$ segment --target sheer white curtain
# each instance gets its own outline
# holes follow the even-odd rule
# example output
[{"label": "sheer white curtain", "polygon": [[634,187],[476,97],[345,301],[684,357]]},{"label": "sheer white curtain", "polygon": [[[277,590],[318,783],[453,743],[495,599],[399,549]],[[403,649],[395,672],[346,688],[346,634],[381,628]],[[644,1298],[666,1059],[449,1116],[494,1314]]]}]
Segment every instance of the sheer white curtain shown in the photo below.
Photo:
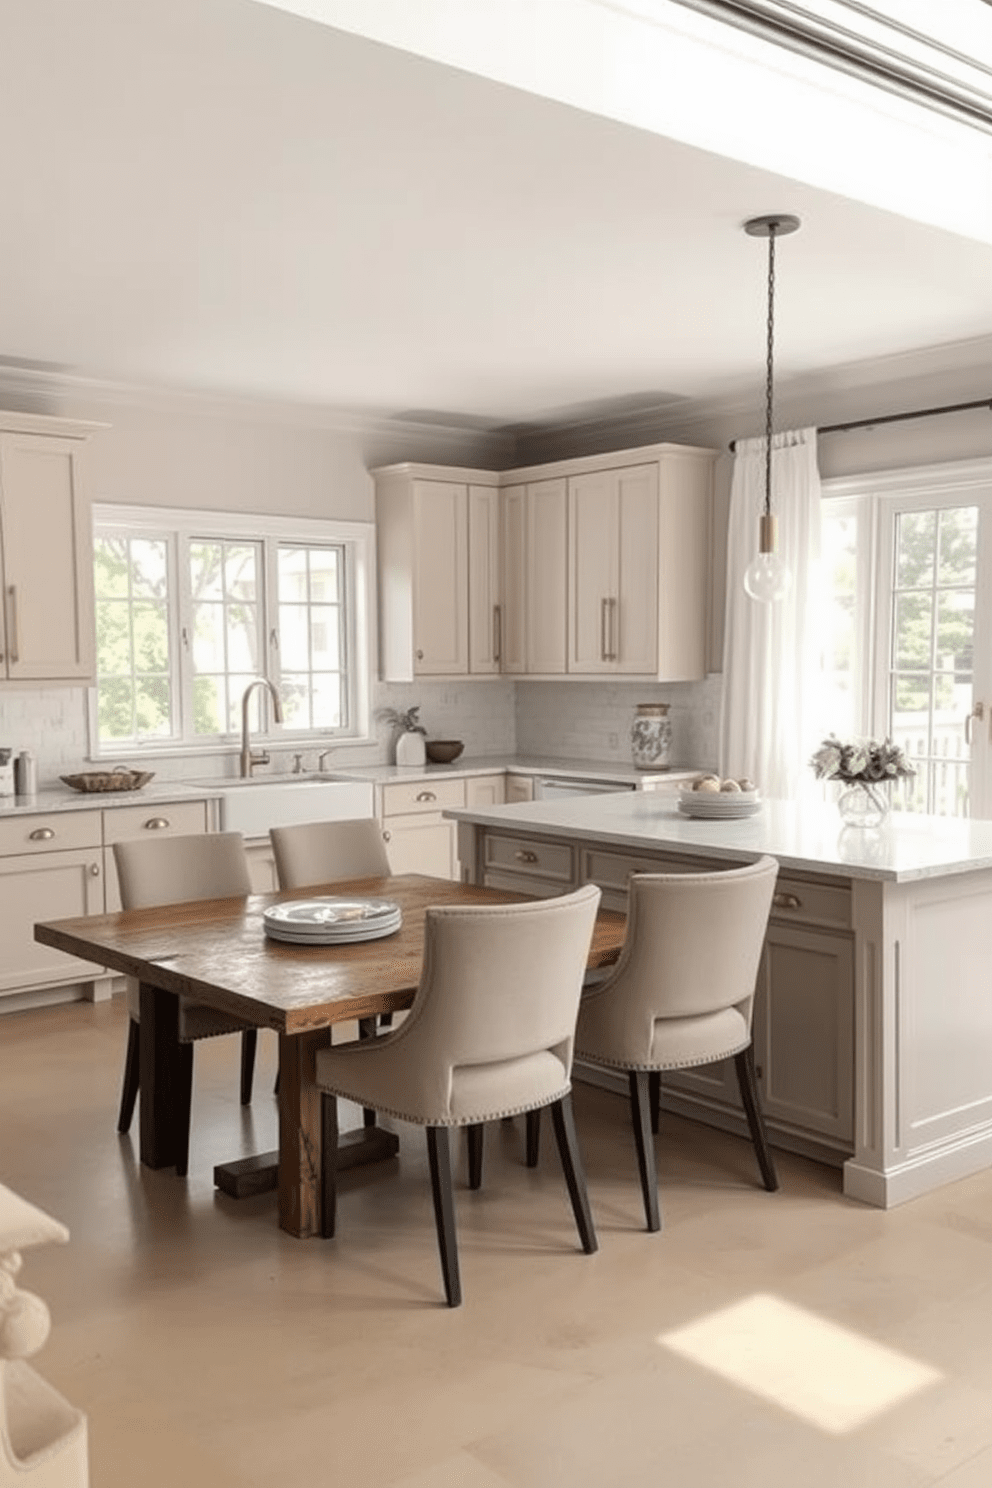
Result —
[{"label": "sheer white curtain", "polygon": [[727,561],[727,592],[720,736],[720,771],[723,776],[752,778],[766,796],[791,799],[815,790],[807,760],[824,732],[819,703],[821,692],[820,484],[816,455],[816,429],[812,428],[778,434],[772,441],[772,506],[778,519],[779,551],[793,577],[786,599],[771,605],[753,601],[743,589],[743,574],[757,550],[759,519],[764,503],[765,443],[761,438],[737,442],[731,493]]}]

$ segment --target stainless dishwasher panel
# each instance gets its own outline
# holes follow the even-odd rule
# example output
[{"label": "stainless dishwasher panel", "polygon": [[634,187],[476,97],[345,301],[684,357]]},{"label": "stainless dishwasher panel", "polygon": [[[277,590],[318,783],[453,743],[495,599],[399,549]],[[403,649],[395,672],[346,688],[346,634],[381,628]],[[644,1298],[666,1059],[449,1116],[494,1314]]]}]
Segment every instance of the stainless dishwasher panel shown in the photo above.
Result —
[{"label": "stainless dishwasher panel", "polygon": [[637,789],[633,783],[612,781],[572,779],[539,775],[534,781],[534,800],[552,800],[608,793],[631,791]]}]

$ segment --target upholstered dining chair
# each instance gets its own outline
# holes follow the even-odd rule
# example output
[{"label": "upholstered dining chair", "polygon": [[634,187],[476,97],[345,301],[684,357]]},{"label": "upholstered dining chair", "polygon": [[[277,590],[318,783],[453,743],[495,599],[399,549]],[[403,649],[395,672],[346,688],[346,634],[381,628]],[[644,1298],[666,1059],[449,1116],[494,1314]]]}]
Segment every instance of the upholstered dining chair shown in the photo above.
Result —
[{"label": "upholstered dining chair", "polygon": [[[270,840],[273,848],[279,889],[294,889],[354,878],[389,876],[391,871],[388,856],[378,823],[373,819],[346,819],[297,824],[270,829]],[[382,1017],[359,1020],[360,1037],[373,1037],[377,1027],[390,1027],[393,1015],[386,1013]],[[365,1113],[365,1125],[375,1125],[375,1113],[368,1109]],[[277,1073],[274,1089],[278,1095],[279,1078]]]},{"label": "upholstered dining chair", "polygon": [[[629,881],[628,928],[616,967],[584,990],[577,1021],[576,1056],[589,1064],[627,1072],[634,1134],[647,1227],[654,1232],[661,1228],[653,1134],[657,1131],[661,1073],[734,1058],[740,1093],[765,1189],[779,1188],[756,1089],[751,1032],[755,986],[778,867],[776,860],[766,857],[747,867],[700,874],[633,874]],[[536,1133],[528,1131],[528,1148],[536,1144]]]},{"label": "upholstered dining chair", "polygon": [[556,1139],[583,1252],[592,1254],[597,1245],[575,1133],[570,1094],[575,1019],[600,895],[597,887],[587,886],[569,895],[525,904],[450,907],[427,909],[422,977],[406,1022],[389,1035],[317,1052],[316,1081],[323,1094],[324,1235],[334,1235],[337,1150],[336,1099],[341,1097],[426,1128],[435,1219],[446,1298],[452,1308],[461,1302],[461,1294],[448,1131],[451,1127],[481,1128],[485,1122],[550,1105]]},{"label": "upholstered dining chair", "polygon": [[388,876],[390,872],[388,856],[378,823],[371,819],[322,821],[270,828],[279,889],[293,889],[351,878]]},{"label": "upholstered dining chair", "polygon": [[[251,891],[251,879],[242,835],[238,831],[144,839],[113,844],[123,909],[128,910],[209,899],[247,896]],[[176,1130],[177,1174],[187,1174],[192,1087],[193,1042],[200,1038],[241,1033],[241,1105],[250,1104],[258,1031],[231,1016],[184,998],[179,999],[180,1070],[176,1102]],[[129,1030],[118,1131],[129,1131],[139,1087],[139,1038],[140,1004],[138,984],[128,979]]]}]

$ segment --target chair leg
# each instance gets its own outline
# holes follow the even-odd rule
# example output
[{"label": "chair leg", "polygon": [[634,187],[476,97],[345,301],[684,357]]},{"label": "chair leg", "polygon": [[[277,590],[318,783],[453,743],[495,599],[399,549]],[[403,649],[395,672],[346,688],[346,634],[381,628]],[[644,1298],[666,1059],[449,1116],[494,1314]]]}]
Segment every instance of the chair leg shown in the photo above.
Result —
[{"label": "chair leg", "polygon": [[257,1044],[257,1029],[246,1029],[242,1032],[241,1041],[241,1067],[240,1100],[242,1107],[251,1104],[253,1079]]},{"label": "chair leg", "polygon": [[734,1057],[739,1088],[764,1185],[767,1191],[775,1191],[780,1187],[765,1128],[757,1091],[754,1068],[753,1045],[749,1046]]},{"label": "chair leg", "polygon": [[193,1065],[193,1043],[179,1043],[176,1069],[176,1088],[174,1096],[173,1115],[175,1138],[176,1171],[179,1176],[186,1176],[188,1172],[189,1146],[191,1115]]},{"label": "chair leg", "polygon": [[[360,1019],[358,1024],[360,1041],[376,1037],[376,1027],[377,1021],[375,1017]],[[376,1126],[376,1112],[370,1108],[363,1108],[363,1124],[366,1129]]]},{"label": "chair leg", "polygon": [[119,1133],[126,1133],[130,1128],[139,1087],[140,1063],[139,1051],[140,1041],[140,1025],[137,1020],[130,1018],[119,1116],[117,1129]]},{"label": "chair leg", "polygon": [[645,1213],[648,1232],[660,1231],[661,1223],[658,1195],[655,1150],[651,1127],[650,1092],[649,1071],[631,1070],[628,1074],[632,1120]]},{"label": "chair leg", "polygon": [[649,1072],[649,1090],[651,1105],[651,1128],[653,1135],[658,1135],[660,1127],[660,1110],[661,1076],[660,1071],[654,1070]]},{"label": "chair leg", "polygon": [[467,1126],[468,1166],[469,1175],[468,1184],[470,1189],[477,1190],[481,1187],[482,1179],[484,1136],[484,1126],[480,1123]]},{"label": "chair leg", "polygon": [[338,1154],[338,1133],[337,1100],[335,1096],[321,1092],[321,1139],[322,1143],[321,1188],[321,1235],[325,1238],[333,1238],[336,1226],[336,1201]]},{"label": "chair leg", "polygon": [[554,1131],[563,1170],[583,1251],[587,1254],[595,1253],[598,1246],[588,1199],[583,1167],[577,1141],[570,1093],[551,1105],[551,1111]]},{"label": "chair leg", "polygon": [[537,1168],[539,1159],[541,1116],[541,1108],[537,1108],[526,1113],[526,1165],[530,1168]]},{"label": "chair leg", "polygon": [[443,1127],[427,1127],[427,1140],[436,1228],[447,1302],[452,1308],[461,1304],[461,1290],[459,1270],[448,1129]]}]

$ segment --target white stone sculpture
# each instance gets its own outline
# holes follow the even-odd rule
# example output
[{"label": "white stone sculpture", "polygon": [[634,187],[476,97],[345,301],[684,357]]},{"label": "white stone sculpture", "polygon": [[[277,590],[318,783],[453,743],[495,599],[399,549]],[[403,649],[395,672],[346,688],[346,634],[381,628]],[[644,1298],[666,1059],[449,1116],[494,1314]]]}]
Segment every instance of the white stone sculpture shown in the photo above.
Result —
[{"label": "white stone sculpture", "polygon": [[66,1227],[0,1184],[0,1488],[89,1488],[87,1420],[24,1361],[40,1349],[50,1333],[50,1311],[40,1298],[16,1285],[21,1265],[21,1251],[33,1245],[69,1239]]}]

